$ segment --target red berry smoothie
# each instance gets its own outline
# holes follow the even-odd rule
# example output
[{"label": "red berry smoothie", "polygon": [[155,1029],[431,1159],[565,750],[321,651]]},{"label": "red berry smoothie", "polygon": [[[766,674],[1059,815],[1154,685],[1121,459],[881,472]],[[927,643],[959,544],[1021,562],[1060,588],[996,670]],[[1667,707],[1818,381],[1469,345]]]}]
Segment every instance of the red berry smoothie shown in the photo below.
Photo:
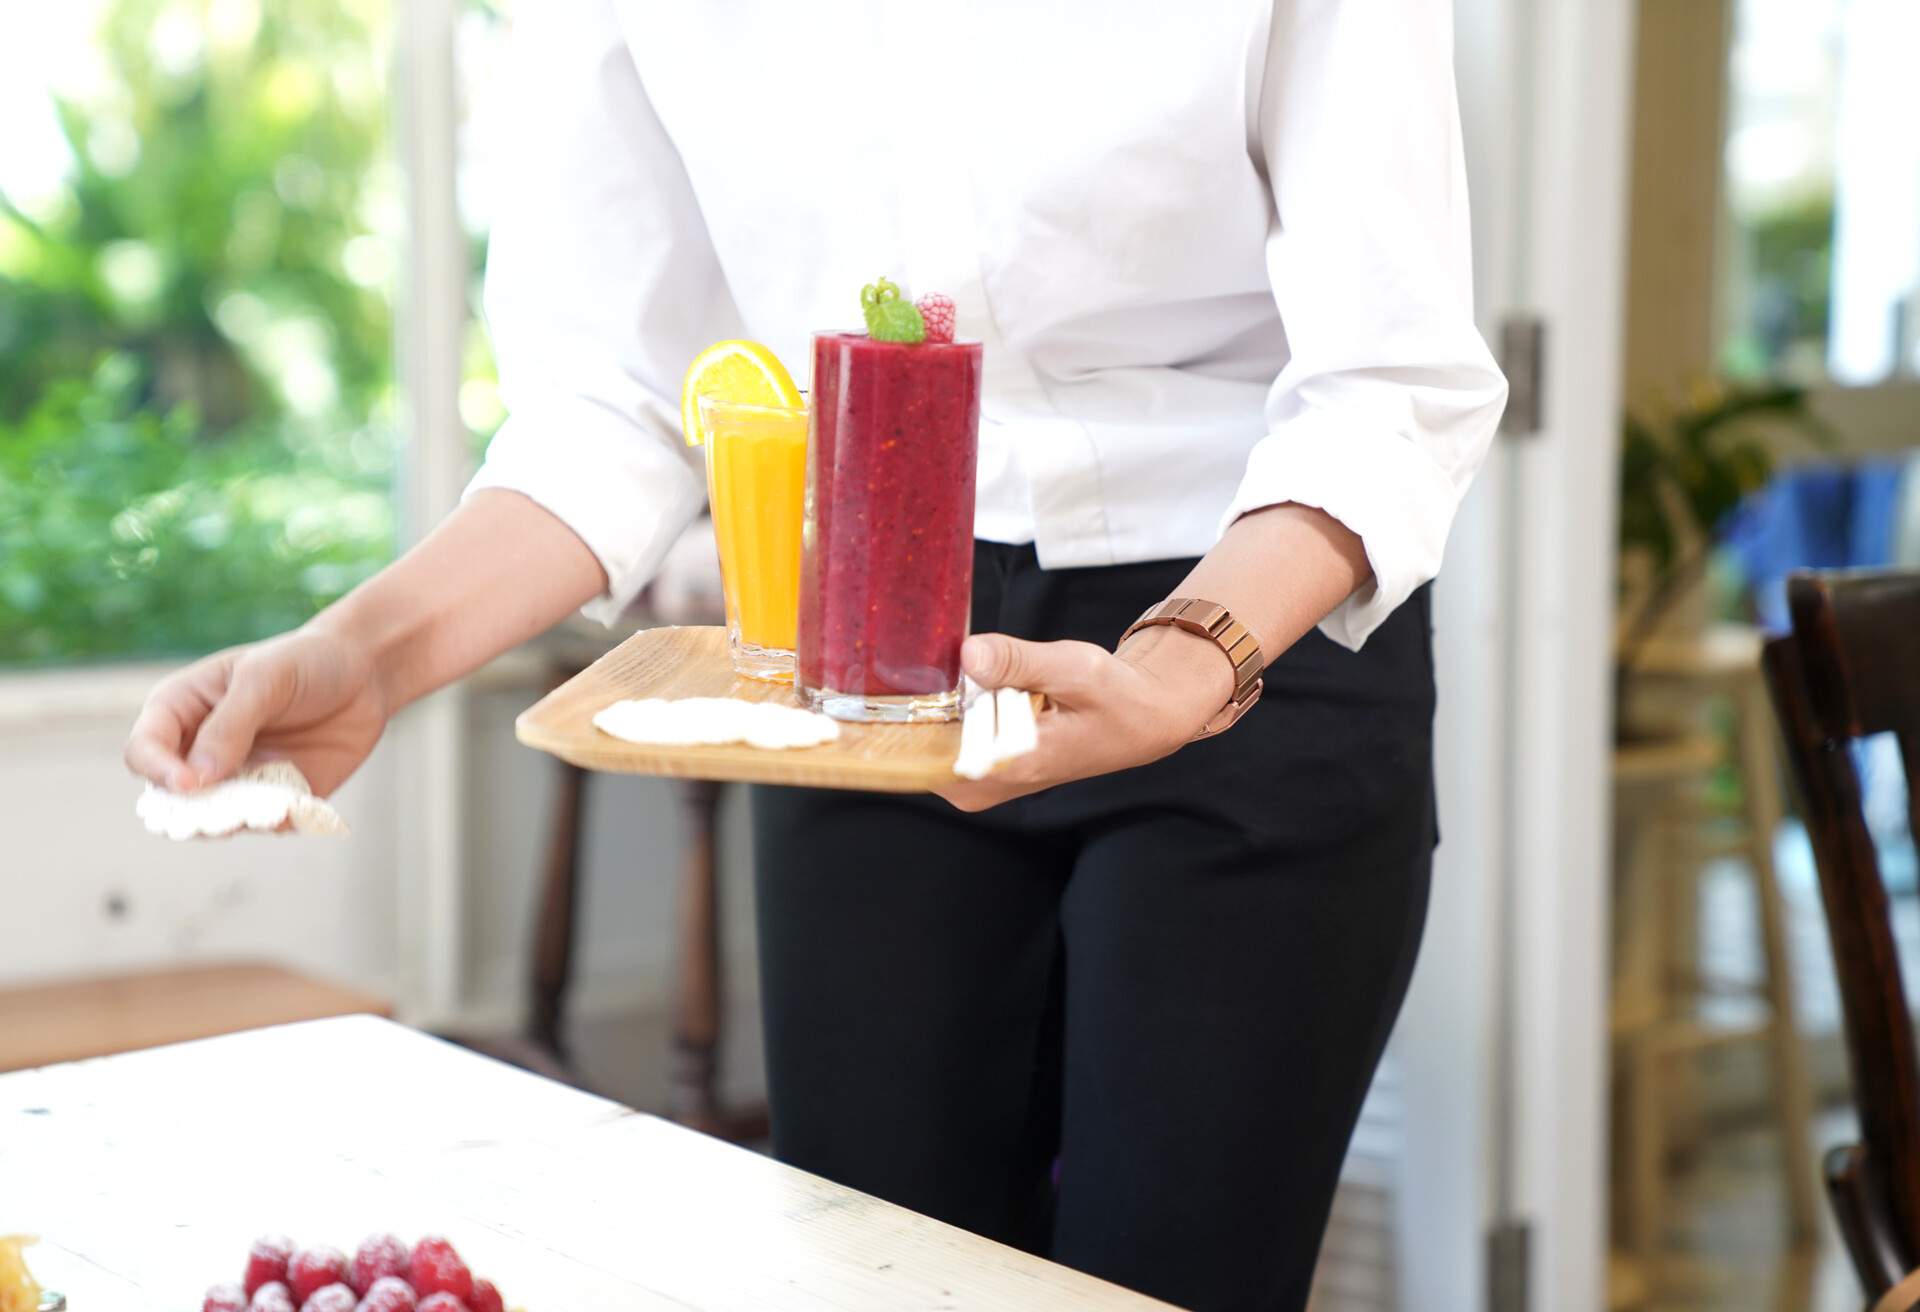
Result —
[{"label": "red berry smoothie", "polygon": [[812,389],[797,639],[797,684],[812,706],[838,718],[861,720],[951,719],[958,715],[959,648],[968,631],[971,604],[972,540],[982,367],[979,343],[890,343],[854,333],[821,333],[813,338]]}]

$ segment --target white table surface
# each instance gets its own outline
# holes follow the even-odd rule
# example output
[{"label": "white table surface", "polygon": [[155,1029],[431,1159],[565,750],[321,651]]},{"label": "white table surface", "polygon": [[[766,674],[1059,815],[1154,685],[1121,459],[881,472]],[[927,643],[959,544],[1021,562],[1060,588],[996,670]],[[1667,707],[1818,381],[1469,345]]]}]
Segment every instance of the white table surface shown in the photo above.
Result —
[{"label": "white table surface", "polygon": [[28,1258],[42,1284],[68,1294],[71,1312],[193,1312],[208,1284],[237,1278],[251,1239],[266,1232],[349,1251],[370,1231],[448,1235],[470,1264],[526,1312],[626,1312],[631,1309],[1141,1309],[1167,1306],[660,1120],[492,1061],[386,1021],[350,1016],[0,1076],[0,1231],[40,1235]]}]

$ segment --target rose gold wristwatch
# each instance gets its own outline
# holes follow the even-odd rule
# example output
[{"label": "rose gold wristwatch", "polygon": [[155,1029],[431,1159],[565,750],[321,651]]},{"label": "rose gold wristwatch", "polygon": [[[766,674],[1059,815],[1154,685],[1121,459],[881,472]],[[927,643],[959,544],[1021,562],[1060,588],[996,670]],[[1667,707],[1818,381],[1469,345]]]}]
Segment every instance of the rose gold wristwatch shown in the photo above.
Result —
[{"label": "rose gold wristwatch", "polygon": [[1257,640],[1227,609],[1213,602],[1190,598],[1171,598],[1149,609],[1123,632],[1119,646],[1142,628],[1167,624],[1210,639],[1220,647],[1233,665],[1235,682],[1233,696],[1196,736],[1195,740],[1216,735],[1233,725],[1262,695],[1264,663]]}]

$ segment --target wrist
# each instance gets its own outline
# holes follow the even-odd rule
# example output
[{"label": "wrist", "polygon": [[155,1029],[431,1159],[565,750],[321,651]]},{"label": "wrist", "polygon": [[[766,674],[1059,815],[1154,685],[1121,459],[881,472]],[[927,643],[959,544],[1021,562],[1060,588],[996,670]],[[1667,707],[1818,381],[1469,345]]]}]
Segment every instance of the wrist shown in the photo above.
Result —
[{"label": "wrist", "polygon": [[1196,733],[1232,699],[1235,689],[1233,664],[1218,644],[1203,636],[1168,625],[1159,625],[1140,630],[1121,644],[1116,655],[1156,678],[1171,716],[1183,725],[1183,741]]},{"label": "wrist", "polygon": [[302,629],[346,648],[365,669],[389,716],[415,698],[404,687],[403,669],[406,632],[375,599],[366,595],[369,585],[364,585],[311,618]]}]

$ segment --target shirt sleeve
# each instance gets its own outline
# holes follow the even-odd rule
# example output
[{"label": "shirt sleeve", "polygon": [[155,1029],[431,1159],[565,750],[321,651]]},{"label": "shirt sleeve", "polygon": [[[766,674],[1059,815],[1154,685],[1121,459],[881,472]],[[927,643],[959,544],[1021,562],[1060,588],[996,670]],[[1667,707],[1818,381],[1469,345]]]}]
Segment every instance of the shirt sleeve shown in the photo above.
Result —
[{"label": "shirt sleeve", "polygon": [[587,615],[611,624],[656,571],[674,540],[697,515],[705,497],[701,465],[680,435],[678,391],[685,365],[703,345],[738,333],[738,319],[683,166],[645,92],[610,3],[584,0],[578,3],[516,5],[503,98],[494,117],[503,135],[500,191],[488,254],[485,303],[507,415],[466,495],[491,487],[518,491],[552,512],[577,533],[605,567],[609,590],[584,608]]},{"label": "shirt sleeve", "polygon": [[1266,247],[1268,269],[1288,342],[1289,358],[1266,397],[1267,434],[1255,447],[1221,530],[1251,510],[1293,501],[1323,509],[1361,537],[1374,577],[1321,623],[1327,636],[1354,650],[1417,587],[1436,575],[1454,512],[1490,444],[1507,393],[1504,379],[1473,324],[1469,217],[1452,59],[1451,6],[1444,0],[1276,0],[1254,125],[1257,157],[1268,173],[1274,204]]}]

